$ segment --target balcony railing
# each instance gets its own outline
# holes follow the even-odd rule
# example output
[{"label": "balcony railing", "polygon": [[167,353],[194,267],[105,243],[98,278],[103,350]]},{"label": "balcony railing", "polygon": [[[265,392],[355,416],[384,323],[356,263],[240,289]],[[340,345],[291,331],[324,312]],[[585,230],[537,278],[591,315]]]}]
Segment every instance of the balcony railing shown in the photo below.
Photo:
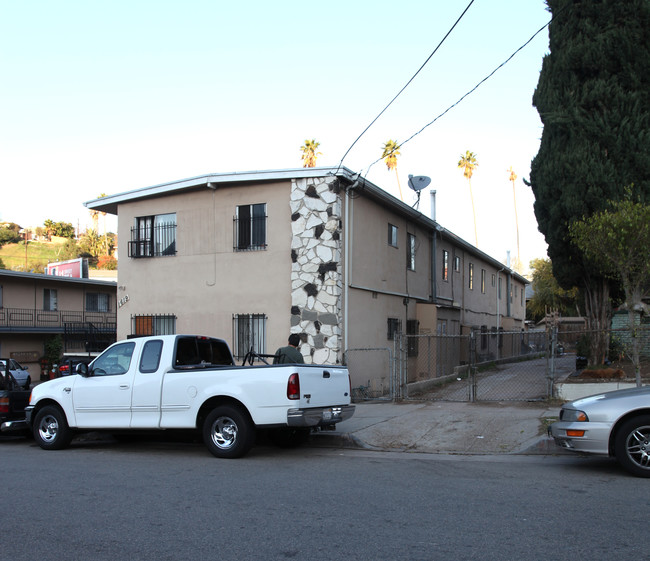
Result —
[{"label": "balcony railing", "polygon": [[5,331],[9,330],[13,331],[43,329],[47,331],[62,332],[66,324],[79,323],[91,323],[97,328],[114,329],[116,324],[116,312],[110,312],[73,311],[67,310],[52,311],[26,308],[0,308],[0,330]]}]

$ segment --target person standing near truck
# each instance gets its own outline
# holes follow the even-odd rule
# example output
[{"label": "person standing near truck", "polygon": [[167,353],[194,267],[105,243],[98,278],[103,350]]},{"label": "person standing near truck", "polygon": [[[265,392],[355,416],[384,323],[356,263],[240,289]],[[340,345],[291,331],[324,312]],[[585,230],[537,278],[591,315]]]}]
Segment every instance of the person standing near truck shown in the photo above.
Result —
[{"label": "person standing near truck", "polygon": [[300,336],[294,332],[288,339],[288,346],[282,347],[277,350],[272,364],[282,364],[297,363],[304,364],[304,359],[298,348],[300,341]]}]

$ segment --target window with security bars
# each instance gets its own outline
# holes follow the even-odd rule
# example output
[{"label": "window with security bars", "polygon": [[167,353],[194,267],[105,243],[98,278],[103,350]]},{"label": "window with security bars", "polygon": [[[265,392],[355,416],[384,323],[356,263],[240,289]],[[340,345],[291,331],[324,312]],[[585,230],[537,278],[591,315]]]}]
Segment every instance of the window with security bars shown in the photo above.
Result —
[{"label": "window with security bars", "polygon": [[415,272],[415,264],[416,242],[416,238],[414,234],[407,233],[407,269]]},{"label": "window with security bars", "polygon": [[413,319],[411,320],[407,320],[407,328],[406,333],[411,336],[407,338],[408,344],[407,349],[407,353],[409,357],[414,357],[418,356],[419,350],[419,339],[415,336],[419,335],[419,321]]},{"label": "window with security bars", "polygon": [[401,332],[401,320],[397,318],[387,318],[387,340],[395,340],[397,333]]},{"label": "window with security bars", "polygon": [[93,312],[110,312],[110,295],[103,293],[86,293],[86,311]]},{"label": "window with security bars", "polygon": [[244,205],[237,206],[234,219],[233,246],[234,251],[248,251],[263,250],[267,248],[266,237],[266,224],[267,220],[265,203]]},{"label": "window with security bars", "polygon": [[449,262],[449,253],[447,250],[443,250],[442,255],[442,278],[443,282],[448,280]]},{"label": "window with security bars", "polygon": [[57,311],[58,307],[57,290],[55,289],[44,289],[43,296],[43,310],[52,311]]},{"label": "window with security bars", "polygon": [[166,256],[171,256],[176,254],[176,213],[169,213],[160,215],[137,217],[135,220],[135,225],[131,230],[131,240],[128,245],[128,255],[132,258],[142,258]]},{"label": "window with security bars", "polygon": [[132,327],[131,332],[132,336],[143,336],[176,334],[176,315],[156,314],[158,315],[132,315],[131,318]]},{"label": "window with security bars", "polygon": [[243,359],[250,350],[259,354],[266,354],[266,324],[267,318],[265,314],[233,314],[233,353],[236,359]]}]

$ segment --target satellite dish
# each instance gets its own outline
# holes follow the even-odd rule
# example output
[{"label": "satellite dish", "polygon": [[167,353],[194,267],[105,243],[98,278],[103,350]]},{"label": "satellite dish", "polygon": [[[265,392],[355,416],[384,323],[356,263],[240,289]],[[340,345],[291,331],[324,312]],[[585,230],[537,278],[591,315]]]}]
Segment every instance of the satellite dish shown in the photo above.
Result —
[{"label": "satellite dish", "polygon": [[431,182],[431,178],[426,176],[417,176],[409,175],[408,184],[410,188],[414,191],[418,193],[422,190],[426,188]]}]

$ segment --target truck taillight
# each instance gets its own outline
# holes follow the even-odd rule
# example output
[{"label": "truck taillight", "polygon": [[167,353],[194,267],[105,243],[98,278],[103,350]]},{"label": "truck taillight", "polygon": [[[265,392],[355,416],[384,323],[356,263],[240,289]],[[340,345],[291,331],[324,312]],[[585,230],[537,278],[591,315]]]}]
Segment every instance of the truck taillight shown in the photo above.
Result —
[{"label": "truck taillight", "polygon": [[299,377],[298,373],[294,373],[289,376],[287,387],[287,398],[291,400],[298,400],[300,397],[300,386]]},{"label": "truck taillight", "polygon": [[0,413],[9,413],[9,398],[7,397],[4,397],[0,398]]}]

